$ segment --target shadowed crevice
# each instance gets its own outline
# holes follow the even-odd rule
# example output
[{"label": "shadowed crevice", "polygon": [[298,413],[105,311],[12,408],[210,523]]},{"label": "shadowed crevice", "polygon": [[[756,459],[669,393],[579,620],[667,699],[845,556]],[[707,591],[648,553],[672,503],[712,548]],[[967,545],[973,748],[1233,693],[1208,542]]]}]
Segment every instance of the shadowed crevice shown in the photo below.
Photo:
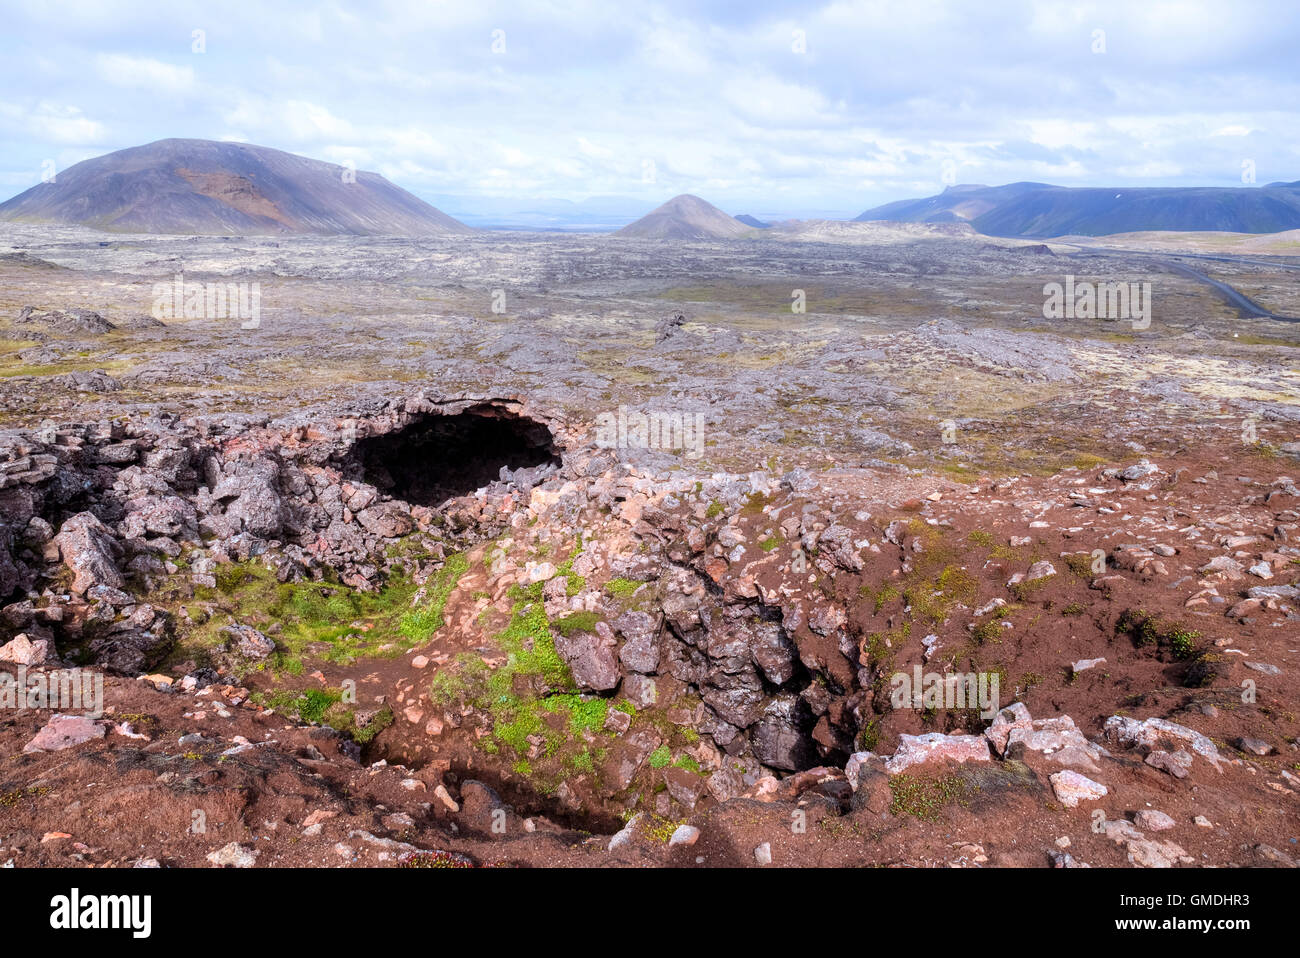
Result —
[{"label": "shadowed crevice", "polygon": [[504,478],[502,469],[514,471],[561,465],[550,430],[542,423],[490,404],[483,404],[454,415],[429,415],[393,433],[358,440],[352,450],[352,458],[361,478],[392,497],[417,505],[437,506],[455,497],[464,495]]}]

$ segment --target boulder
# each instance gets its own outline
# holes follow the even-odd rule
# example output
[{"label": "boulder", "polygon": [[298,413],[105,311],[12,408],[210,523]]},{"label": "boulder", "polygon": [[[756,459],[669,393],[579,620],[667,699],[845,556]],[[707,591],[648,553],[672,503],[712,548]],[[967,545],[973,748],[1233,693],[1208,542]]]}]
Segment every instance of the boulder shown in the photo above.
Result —
[{"label": "boulder", "polygon": [[607,625],[603,635],[593,632],[577,632],[568,636],[557,634],[555,638],[555,649],[569,666],[575,681],[580,688],[589,691],[606,691],[617,687],[621,674],[618,663],[616,642]]},{"label": "boulder", "polygon": [[383,538],[396,538],[407,534],[415,528],[415,523],[409,511],[396,502],[385,502],[364,509],[356,514],[357,521],[368,531]]},{"label": "boulder", "polygon": [[23,748],[24,753],[44,751],[60,751],[90,741],[104,737],[106,733],[105,725],[85,715],[75,715],[55,714],[45,726]]},{"label": "boulder", "polygon": [[1215,745],[1208,737],[1191,729],[1163,719],[1154,717],[1142,721],[1124,716],[1111,716],[1102,727],[1108,739],[1125,748],[1135,748],[1149,754],[1156,751],[1175,752],[1186,746],[1206,760],[1219,772],[1221,758]]},{"label": "boulder", "polygon": [[230,636],[234,651],[243,658],[255,660],[262,660],[271,655],[275,649],[275,642],[260,631],[250,626],[242,624],[237,624],[224,627],[220,631]]},{"label": "boulder", "polygon": [[957,734],[928,733],[917,736],[905,734],[899,736],[899,747],[894,756],[886,762],[886,769],[890,775],[896,775],[914,766],[934,761],[954,761],[960,763],[968,761],[991,761],[991,755],[987,741],[981,736]]},{"label": "boulder", "polygon": [[1108,794],[1107,787],[1069,769],[1048,776],[1057,798],[1068,808],[1075,808],[1080,801],[1096,801]]},{"label": "boulder", "polygon": [[660,655],[657,640],[657,629],[655,621],[648,613],[641,611],[630,611],[618,617],[613,623],[616,633],[622,636],[624,641],[619,653],[619,658],[629,670],[642,673],[653,673],[658,669]]},{"label": "boulder", "polygon": [[20,665],[34,666],[43,664],[48,657],[49,649],[49,641],[44,639],[33,640],[26,634],[19,634],[11,641],[0,647],[0,662],[9,662]]},{"label": "boulder", "polygon": [[808,767],[814,760],[816,752],[808,731],[811,723],[806,704],[797,696],[788,694],[776,697],[768,704],[750,737],[755,755],[766,766],[787,771],[797,771]]},{"label": "boulder", "polygon": [[56,540],[62,560],[73,573],[72,591],[83,596],[92,586],[103,585],[120,590],[125,583],[116,561],[123,551],[107,527],[92,513],[83,512],[70,517],[62,526]]}]

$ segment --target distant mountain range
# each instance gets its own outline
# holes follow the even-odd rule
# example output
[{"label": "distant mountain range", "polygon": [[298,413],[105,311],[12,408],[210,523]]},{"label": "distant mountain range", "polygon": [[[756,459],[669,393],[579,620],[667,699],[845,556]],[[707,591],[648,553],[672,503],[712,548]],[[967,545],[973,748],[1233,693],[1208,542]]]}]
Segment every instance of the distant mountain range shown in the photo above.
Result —
[{"label": "distant mountain range", "polygon": [[[167,139],[83,161],[0,205],[0,221],[85,226],[109,231],[184,234],[285,234],[421,236],[471,233],[476,230],[378,175],[257,145],[196,139]],[[1208,231],[1263,234],[1300,229],[1300,185],[1300,181],[1247,188],[1070,188],[1023,181],[1000,186],[954,185],[935,196],[891,202],[863,212],[852,222],[877,221],[933,225],[958,224],[990,236],[1036,238],[1161,231]],[[634,216],[638,201],[626,197],[598,196],[581,201],[460,197],[457,203],[483,205],[470,219],[479,225],[529,229],[607,230]],[[732,216],[695,195],[681,194],[615,232],[617,236],[691,241],[787,236],[793,228],[745,214]],[[816,235],[841,235],[828,221],[817,220]]]},{"label": "distant mountain range", "polygon": [[381,176],[260,146],[195,139],[168,139],[90,159],[58,172],[54,182],[37,185],[0,205],[0,220],[86,226],[113,231],[197,234],[260,234],[433,235],[474,231]]},{"label": "distant mountain range", "polygon": [[694,195],[682,194],[663,204],[643,217],[617,231],[612,235],[627,237],[682,240],[704,240],[738,238],[752,234],[754,228]]},{"label": "distant mountain range", "polygon": [[980,234],[1008,237],[1094,236],[1125,232],[1161,230],[1192,231],[1208,230],[1247,233],[1268,233],[1300,228],[1300,181],[1245,188],[1069,188],[1025,181],[996,187],[977,185],[953,185],[936,196],[894,202],[870,209],[855,218],[859,221],[882,220],[927,223],[969,222]]}]

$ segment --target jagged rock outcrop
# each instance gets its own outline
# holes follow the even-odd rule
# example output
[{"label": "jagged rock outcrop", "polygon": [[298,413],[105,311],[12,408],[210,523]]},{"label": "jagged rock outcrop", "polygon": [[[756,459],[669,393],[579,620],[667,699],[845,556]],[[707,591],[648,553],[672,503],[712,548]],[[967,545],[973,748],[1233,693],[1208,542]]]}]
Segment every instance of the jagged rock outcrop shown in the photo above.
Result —
[{"label": "jagged rock outcrop", "polygon": [[[401,430],[424,417],[443,414],[517,415],[518,402],[471,397],[446,399],[422,394],[385,402],[371,401],[344,417],[336,410],[317,410],[277,422],[233,416],[188,421],[165,415],[143,420],[43,426],[37,430],[0,432],[0,596],[9,626],[62,645],[79,644],[101,665],[126,674],[149,666],[167,650],[173,630],[169,617],[142,601],[155,577],[177,573],[184,558],[194,587],[214,588],[220,564],[259,557],[274,565],[282,582],[335,573],[352,588],[374,589],[387,572],[386,545],[415,531],[428,537],[427,558],[408,571],[420,582],[439,566],[443,539],[455,529],[473,537],[492,534],[492,511],[471,497],[436,519],[432,509],[395,500],[361,478],[348,452],[359,437]],[[555,472],[546,470],[513,470],[490,490],[497,499]],[[62,565],[67,571],[67,595],[52,586]],[[44,580],[44,592],[22,596]]]}]

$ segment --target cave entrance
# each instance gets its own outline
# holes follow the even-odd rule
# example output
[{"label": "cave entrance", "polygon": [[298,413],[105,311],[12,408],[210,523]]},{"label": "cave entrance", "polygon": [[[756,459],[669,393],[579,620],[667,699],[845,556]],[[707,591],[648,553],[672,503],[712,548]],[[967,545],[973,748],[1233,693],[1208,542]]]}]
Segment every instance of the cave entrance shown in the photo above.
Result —
[{"label": "cave entrance", "polygon": [[490,404],[482,404],[453,415],[430,414],[397,431],[356,441],[351,453],[363,479],[386,494],[414,505],[437,506],[452,498],[468,494],[501,478],[502,467],[514,471],[561,464],[550,431],[544,424]]}]

